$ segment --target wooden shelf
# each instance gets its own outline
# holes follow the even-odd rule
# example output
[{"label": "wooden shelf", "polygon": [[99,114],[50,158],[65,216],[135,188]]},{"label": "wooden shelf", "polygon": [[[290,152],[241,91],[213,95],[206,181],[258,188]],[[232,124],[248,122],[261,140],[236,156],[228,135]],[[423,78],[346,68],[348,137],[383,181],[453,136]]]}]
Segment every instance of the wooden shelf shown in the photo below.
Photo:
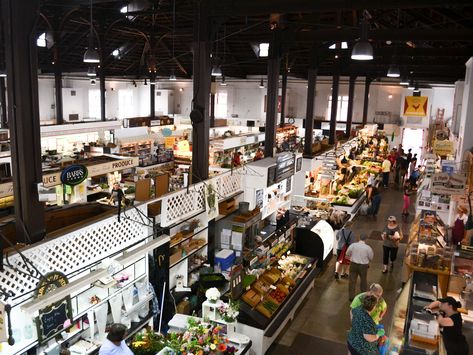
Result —
[{"label": "wooden shelf", "polygon": [[[203,227],[205,228],[201,228],[198,232],[195,232],[190,235],[185,237],[177,242],[172,243],[170,244],[170,248],[172,248],[179,245],[185,241],[186,241],[194,237],[208,228],[209,227]],[[171,236],[171,240],[172,242],[172,238]]]},{"label": "wooden shelf", "polygon": [[172,264],[170,264],[170,268],[174,267],[175,266],[183,261],[187,259],[191,256],[197,252],[201,250],[208,245],[208,242],[207,242],[201,246],[200,247],[193,250],[176,262],[175,262]]}]

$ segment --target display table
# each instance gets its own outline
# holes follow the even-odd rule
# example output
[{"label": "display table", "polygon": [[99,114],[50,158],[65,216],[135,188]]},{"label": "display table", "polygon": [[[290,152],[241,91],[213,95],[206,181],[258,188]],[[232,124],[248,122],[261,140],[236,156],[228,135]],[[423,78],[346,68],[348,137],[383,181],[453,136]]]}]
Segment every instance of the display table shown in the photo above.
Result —
[{"label": "display table", "polygon": [[442,294],[445,295],[447,294],[448,286],[449,285],[450,271],[438,270],[428,268],[420,267],[410,264],[408,259],[406,258],[405,262],[404,263],[408,270],[409,274],[411,274],[416,271],[434,275],[438,276],[437,277],[438,286]]},{"label": "display table", "polygon": [[[393,319],[388,334],[390,341],[390,351],[397,354],[402,353],[403,355],[418,354],[437,354],[441,355],[445,354],[441,336],[438,330],[438,325],[433,316],[429,316],[426,312],[423,312],[423,308],[442,295],[437,293],[437,278],[432,274],[415,271],[404,287],[396,302],[393,312]],[[422,323],[422,328],[417,325]],[[433,318],[429,321],[429,317]]]},{"label": "display table", "polygon": [[251,352],[252,355],[264,355],[271,345],[279,335],[289,321],[293,319],[298,309],[314,286],[314,280],[316,276],[320,271],[315,265],[315,261],[311,266],[307,268],[305,276],[297,282],[294,288],[271,318],[267,318],[250,306],[244,302],[240,302],[240,313],[237,326],[237,331],[249,337],[252,341]]},{"label": "display table", "polygon": [[[188,319],[194,319],[201,322],[201,318],[180,314],[175,314],[168,324],[169,328],[169,332],[173,332],[177,333],[184,332],[188,323]],[[248,339],[248,342],[244,342],[243,339],[246,338],[244,335],[237,333],[228,335],[228,338],[231,344],[237,348],[236,354],[239,355],[248,354],[252,345],[252,341]]]}]

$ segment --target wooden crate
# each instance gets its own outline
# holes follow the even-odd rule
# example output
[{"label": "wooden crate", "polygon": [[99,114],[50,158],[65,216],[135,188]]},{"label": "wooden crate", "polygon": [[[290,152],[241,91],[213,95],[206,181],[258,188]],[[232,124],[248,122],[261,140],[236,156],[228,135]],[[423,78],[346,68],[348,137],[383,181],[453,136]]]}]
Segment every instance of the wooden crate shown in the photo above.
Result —
[{"label": "wooden crate", "polygon": [[236,202],[235,198],[230,198],[230,199],[223,201],[219,203],[219,214],[224,215],[226,215],[234,211],[236,207]]}]

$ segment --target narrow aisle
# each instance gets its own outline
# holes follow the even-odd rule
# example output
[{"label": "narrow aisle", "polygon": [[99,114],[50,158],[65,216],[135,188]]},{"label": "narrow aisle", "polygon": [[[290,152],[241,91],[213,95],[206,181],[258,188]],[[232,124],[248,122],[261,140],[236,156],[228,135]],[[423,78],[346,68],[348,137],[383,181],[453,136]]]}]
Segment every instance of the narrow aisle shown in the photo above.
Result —
[{"label": "narrow aisle", "polygon": [[[335,257],[333,257],[315,281],[315,287],[294,319],[283,332],[280,338],[270,349],[267,354],[272,355],[282,355],[291,352],[299,355],[334,354],[347,354],[346,341],[347,331],[350,327],[348,287],[348,279],[334,280]],[[377,218],[362,216],[356,217],[352,228],[358,238],[361,232],[366,232],[369,236],[368,244],[374,249],[374,259],[371,263],[368,273],[368,285],[375,282],[382,285],[384,289],[384,297],[388,305],[388,311],[382,322],[387,329],[390,323],[397,293],[401,285],[401,267],[406,245],[405,240],[413,217],[414,209],[411,202],[411,214],[406,222],[401,222],[402,201],[402,191],[395,188],[382,189],[382,202]],[[387,217],[392,215],[396,216],[402,228],[405,238],[399,248],[399,252],[393,271],[386,274],[382,274],[382,247],[381,232],[384,228]]]}]

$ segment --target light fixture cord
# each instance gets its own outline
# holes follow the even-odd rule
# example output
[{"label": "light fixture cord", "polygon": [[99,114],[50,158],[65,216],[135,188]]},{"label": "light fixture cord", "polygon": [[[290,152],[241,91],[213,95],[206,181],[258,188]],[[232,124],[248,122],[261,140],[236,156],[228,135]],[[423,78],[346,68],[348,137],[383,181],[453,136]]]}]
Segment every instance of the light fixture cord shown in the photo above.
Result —
[{"label": "light fixture cord", "polygon": [[94,1],[90,0],[90,27],[89,44],[89,48],[92,49],[93,45],[93,14],[92,16],[93,10],[93,2]]},{"label": "light fixture cord", "polygon": [[175,22],[176,18],[175,7],[175,0],[173,2],[173,31],[172,48],[172,54],[174,60],[175,52]]}]

